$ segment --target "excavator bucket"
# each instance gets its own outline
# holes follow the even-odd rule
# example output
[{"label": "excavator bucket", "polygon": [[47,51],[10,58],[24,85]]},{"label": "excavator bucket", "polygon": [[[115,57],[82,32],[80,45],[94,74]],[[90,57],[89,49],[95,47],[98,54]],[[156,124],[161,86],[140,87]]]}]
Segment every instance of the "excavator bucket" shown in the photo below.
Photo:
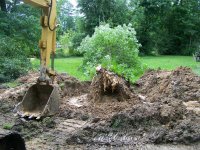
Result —
[{"label": "excavator bucket", "polygon": [[58,87],[57,87],[50,85],[46,85],[36,84],[32,86],[28,89],[28,90],[22,101],[16,106],[15,111],[19,115],[23,117],[26,117],[39,119],[44,116],[49,116],[53,115],[57,113],[59,109],[59,101],[60,97],[59,96]]}]

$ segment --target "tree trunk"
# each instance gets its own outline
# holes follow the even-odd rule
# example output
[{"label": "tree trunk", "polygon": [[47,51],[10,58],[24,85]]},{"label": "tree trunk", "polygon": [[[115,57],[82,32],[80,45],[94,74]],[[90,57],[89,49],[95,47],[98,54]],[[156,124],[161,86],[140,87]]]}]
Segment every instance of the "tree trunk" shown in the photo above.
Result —
[{"label": "tree trunk", "polygon": [[192,36],[190,36],[189,47],[189,51],[191,52],[192,39]]},{"label": "tree trunk", "polygon": [[8,10],[6,8],[6,4],[5,0],[0,0],[0,6],[1,10],[6,12]]}]

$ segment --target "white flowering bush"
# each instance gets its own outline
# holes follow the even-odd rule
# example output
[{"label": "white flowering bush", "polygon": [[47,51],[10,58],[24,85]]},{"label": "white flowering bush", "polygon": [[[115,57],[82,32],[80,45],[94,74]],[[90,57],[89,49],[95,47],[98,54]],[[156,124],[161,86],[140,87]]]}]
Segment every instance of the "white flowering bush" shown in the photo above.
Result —
[{"label": "white flowering bush", "polygon": [[130,26],[132,25],[125,26],[127,25],[120,26],[120,25],[114,28],[111,28],[107,23],[106,25],[102,25],[96,28],[94,33],[91,37],[87,36],[82,42],[78,49],[79,52],[84,54],[84,57],[82,67],[84,71],[88,74],[94,75],[96,66],[99,65],[114,72],[119,75],[123,76],[127,79],[133,81],[135,77],[142,73],[144,69],[142,65],[138,56],[138,51],[140,44],[139,44],[137,39],[136,38],[136,34],[135,30]]}]

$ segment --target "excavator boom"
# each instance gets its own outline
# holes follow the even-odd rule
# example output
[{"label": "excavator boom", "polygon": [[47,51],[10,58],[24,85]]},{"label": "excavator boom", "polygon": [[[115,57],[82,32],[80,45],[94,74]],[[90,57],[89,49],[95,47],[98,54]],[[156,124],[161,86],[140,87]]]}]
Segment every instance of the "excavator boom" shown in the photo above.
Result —
[{"label": "excavator boom", "polygon": [[24,2],[33,6],[39,7],[41,8],[45,7],[44,8],[46,7],[47,9],[49,6],[48,5],[49,1],[47,0],[23,0]]}]

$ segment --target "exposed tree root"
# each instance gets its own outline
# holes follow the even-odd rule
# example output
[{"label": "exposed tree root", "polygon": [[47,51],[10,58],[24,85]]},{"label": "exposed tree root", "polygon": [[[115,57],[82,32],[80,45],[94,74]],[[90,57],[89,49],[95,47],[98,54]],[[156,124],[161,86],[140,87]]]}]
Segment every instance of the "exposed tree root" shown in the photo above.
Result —
[{"label": "exposed tree root", "polygon": [[107,100],[113,100],[124,101],[130,99],[133,95],[130,89],[130,86],[128,81],[127,81],[122,77],[118,76],[118,75],[103,68],[99,67],[97,67],[96,72],[97,70],[97,75],[93,78],[91,86],[90,94],[91,98],[94,102],[103,102]]}]

